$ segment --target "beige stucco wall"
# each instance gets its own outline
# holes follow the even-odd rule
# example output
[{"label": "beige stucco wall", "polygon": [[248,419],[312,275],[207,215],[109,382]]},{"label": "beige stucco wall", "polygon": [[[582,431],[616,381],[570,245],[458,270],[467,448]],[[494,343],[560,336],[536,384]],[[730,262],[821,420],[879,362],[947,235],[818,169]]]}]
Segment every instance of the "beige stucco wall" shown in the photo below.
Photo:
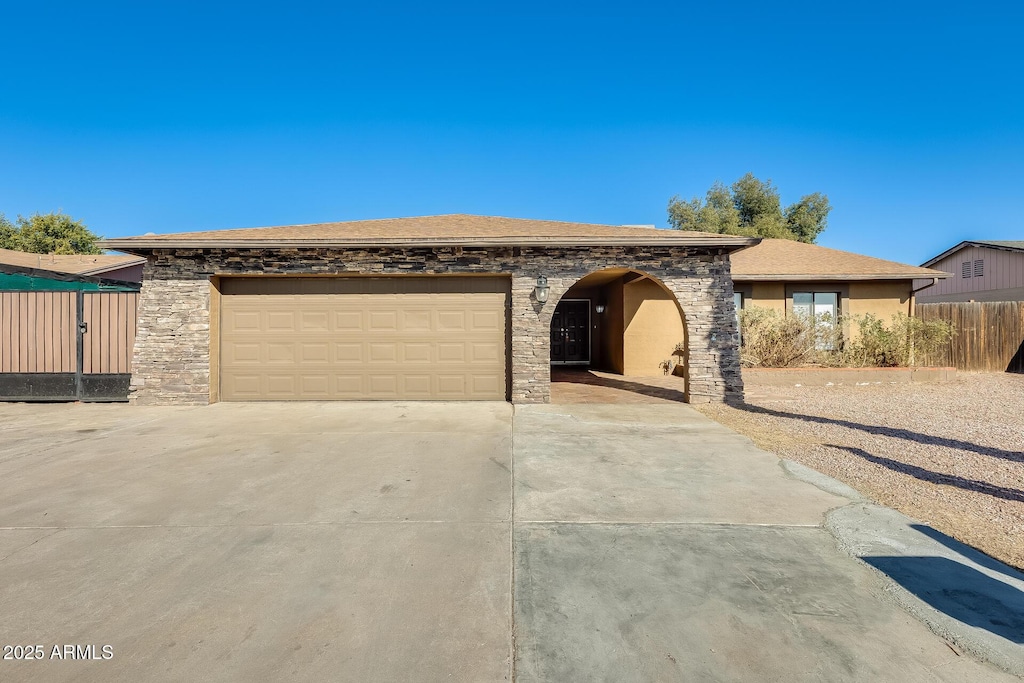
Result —
[{"label": "beige stucco wall", "polygon": [[627,283],[623,287],[624,328],[623,339],[623,374],[629,376],[654,376],[664,374],[663,361],[676,360],[672,351],[684,338],[683,322],[674,296],[649,278]]},{"label": "beige stucco wall", "polygon": [[870,313],[884,320],[888,321],[896,313],[910,314],[911,281],[882,281],[878,282],[850,282],[849,287],[849,303],[848,316],[862,316]]},{"label": "beige stucco wall", "polygon": [[744,303],[744,305],[752,305],[776,310],[780,312],[785,312],[786,308],[785,283],[779,282],[757,282],[750,285],[750,295]]}]

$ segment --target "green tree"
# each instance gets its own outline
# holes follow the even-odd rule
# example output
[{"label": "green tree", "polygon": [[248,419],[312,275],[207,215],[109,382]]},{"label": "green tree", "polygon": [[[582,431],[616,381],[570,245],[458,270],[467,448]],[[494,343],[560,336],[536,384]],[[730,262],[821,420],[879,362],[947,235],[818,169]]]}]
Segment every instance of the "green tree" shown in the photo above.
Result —
[{"label": "green tree", "polygon": [[0,248],[12,250],[17,248],[17,228],[0,212]]},{"label": "green tree", "polygon": [[789,230],[795,235],[798,241],[811,243],[815,242],[817,237],[827,226],[828,215],[832,208],[826,195],[817,192],[803,197],[797,202],[787,207],[785,214],[786,222]]},{"label": "green tree", "polygon": [[783,209],[778,190],[770,181],[762,181],[748,172],[730,187],[717,181],[708,191],[703,201],[698,196],[686,202],[675,195],[669,202],[668,209],[669,222],[676,229],[716,233],[789,239],[812,243],[827,226],[827,218],[831,208],[826,195],[818,193],[803,196],[799,201]]},{"label": "green tree", "polygon": [[0,215],[0,247],[35,253],[76,254],[98,254],[103,252],[97,245],[98,236],[88,229],[84,223],[59,211],[55,213],[35,214],[27,218],[19,216],[15,225]]}]

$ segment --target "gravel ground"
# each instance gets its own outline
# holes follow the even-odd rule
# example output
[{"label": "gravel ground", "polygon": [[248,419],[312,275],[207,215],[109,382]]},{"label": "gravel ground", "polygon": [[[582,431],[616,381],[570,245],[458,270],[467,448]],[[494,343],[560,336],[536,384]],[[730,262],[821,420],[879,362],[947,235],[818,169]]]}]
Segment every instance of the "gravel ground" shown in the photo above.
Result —
[{"label": "gravel ground", "polygon": [[748,392],[746,406],[694,405],[702,413],[750,437],[761,447],[843,481],[880,504],[892,507],[1017,568],[1024,568],[1024,375],[961,373],[949,383],[814,387],[758,387]]}]

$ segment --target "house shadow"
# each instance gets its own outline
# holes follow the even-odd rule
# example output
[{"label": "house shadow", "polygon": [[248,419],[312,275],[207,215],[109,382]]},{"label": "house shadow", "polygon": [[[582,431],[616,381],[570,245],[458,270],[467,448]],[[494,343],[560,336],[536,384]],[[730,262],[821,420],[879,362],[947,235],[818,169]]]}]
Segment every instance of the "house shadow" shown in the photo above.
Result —
[{"label": "house shadow", "polygon": [[1024,491],[1016,489],[994,485],[987,482],[933,471],[923,468],[872,454],[859,448],[830,444],[822,444],[831,448],[848,452],[869,462],[875,463],[893,471],[908,475],[930,483],[951,486],[987,495],[1005,500],[1024,502]]},{"label": "house shadow", "polygon": [[988,631],[1017,644],[1024,644],[1024,592],[961,563],[948,558],[935,556],[866,556],[861,559],[885,574],[908,591],[935,609],[965,624]]},{"label": "house shadow", "polygon": [[1005,371],[1008,373],[1024,374],[1024,339],[1014,355],[1010,360]]},{"label": "house shadow", "polygon": [[844,419],[794,413],[743,403],[735,407],[749,412],[819,424],[831,424],[865,432],[870,434],[897,438],[923,444],[941,446],[1011,461],[1024,463],[1024,451],[1013,451],[976,444],[972,442],[920,433],[902,428],[863,424]]},{"label": "house shadow", "polygon": [[909,524],[911,528],[941,544],[950,550],[966,558],[976,564],[992,571],[998,572],[1018,581],[1024,582],[1024,572],[1003,563],[970,546],[963,543],[929,526],[922,524]]},{"label": "house shadow", "polygon": [[640,382],[597,375],[585,368],[551,368],[551,382],[595,386],[630,392],[646,396],[683,403],[686,403],[686,396],[683,390],[647,384]]}]

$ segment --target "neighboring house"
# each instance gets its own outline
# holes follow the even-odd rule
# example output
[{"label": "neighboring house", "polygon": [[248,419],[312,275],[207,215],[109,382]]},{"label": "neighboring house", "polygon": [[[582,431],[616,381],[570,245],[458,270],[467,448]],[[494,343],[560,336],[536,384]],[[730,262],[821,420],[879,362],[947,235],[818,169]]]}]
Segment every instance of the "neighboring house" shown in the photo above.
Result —
[{"label": "neighboring house", "polygon": [[95,401],[126,400],[130,378],[136,307],[144,258],[133,256],[84,255],[58,256],[0,250],[0,400],[32,401],[77,400]]},{"label": "neighboring house", "polygon": [[133,399],[142,403],[278,400],[510,400],[517,403],[548,402],[551,363],[590,365],[629,374],[660,374],[679,342],[685,342],[686,392],[690,401],[724,401],[743,397],[728,255],[757,243],[758,239],[657,229],[463,215],[423,217],[230,230],[110,239],[102,245],[148,258],[140,305],[132,384]]},{"label": "neighboring house", "polygon": [[122,254],[117,255],[107,254],[94,255],[90,254],[59,255],[55,254],[38,254],[4,249],[0,249],[0,274],[18,274],[30,277],[33,271],[40,271],[45,280],[47,274],[59,274],[98,278],[121,282],[141,283],[145,258]]},{"label": "neighboring house", "polygon": [[989,241],[972,240],[963,242],[927,261],[923,266],[948,271],[954,275],[925,292],[919,298],[919,303],[985,301],[1024,301],[1024,241]]},{"label": "neighboring house", "polygon": [[872,314],[886,321],[896,313],[913,314],[915,299],[919,300],[922,289],[949,277],[948,273],[785,239],[763,239],[759,245],[735,254],[731,258],[736,308],[752,306],[771,308],[782,312],[832,316],[856,316]]}]

